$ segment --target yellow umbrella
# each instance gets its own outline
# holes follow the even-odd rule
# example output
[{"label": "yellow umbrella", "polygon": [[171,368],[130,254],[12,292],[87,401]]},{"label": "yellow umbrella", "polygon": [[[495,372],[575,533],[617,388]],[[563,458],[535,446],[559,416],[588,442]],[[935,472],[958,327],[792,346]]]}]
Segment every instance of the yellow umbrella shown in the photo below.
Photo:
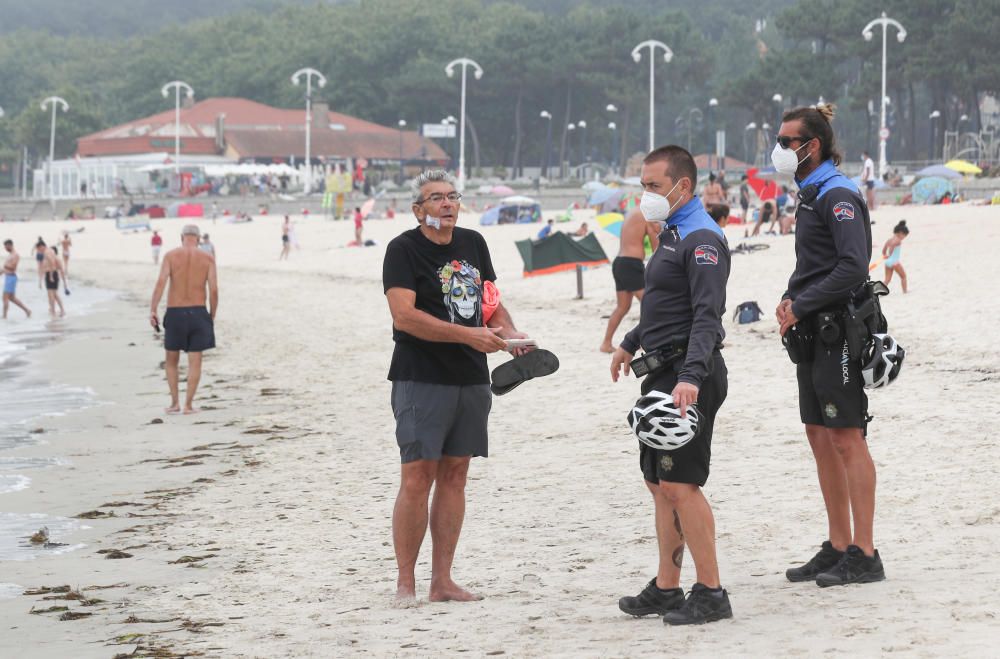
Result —
[{"label": "yellow umbrella", "polygon": [[977,166],[965,160],[952,160],[944,164],[944,166],[962,174],[981,174],[982,170]]}]

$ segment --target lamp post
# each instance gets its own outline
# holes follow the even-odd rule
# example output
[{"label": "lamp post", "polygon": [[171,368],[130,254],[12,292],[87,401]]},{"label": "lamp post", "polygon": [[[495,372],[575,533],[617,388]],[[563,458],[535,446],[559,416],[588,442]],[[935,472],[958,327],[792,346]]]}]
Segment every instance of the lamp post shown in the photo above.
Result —
[{"label": "lamp post", "polygon": [[933,161],[935,157],[935,138],[936,122],[941,116],[940,111],[934,110],[929,114],[929,152],[928,150],[929,161]]},{"label": "lamp post", "polygon": [[613,172],[616,168],[615,158],[617,151],[617,127],[616,123],[612,121],[607,124],[608,129],[611,131],[611,151],[609,163]]},{"label": "lamp post", "polygon": [[699,108],[690,108],[688,114],[687,120],[688,136],[688,141],[687,148],[689,152],[691,152],[692,146],[692,139],[694,119],[694,115],[697,114],[699,121],[703,121],[703,114]]},{"label": "lamp post", "polygon": [[404,166],[403,147],[403,131],[407,124],[406,120],[400,119],[397,123],[399,130],[399,152],[400,174],[399,183],[401,184],[405,179],[403,171]]},{"label": "lamp post", "polygon": [[784,104],[783,106],[784,99],[783,95],[779,93],[775,93],[772,97],[771,101],[776,104],[778,111],[778,121],[777,126],[781,124],[783,116],[783,112]]},{"label": "lamp post", "polygon": [[[572,138],[567,138],[568,149],[567,158],[568,167],[572,168],[572,157],[573,153],[572,148]],[[567,126],[567,130],[571,132],[575,130],[576,126],[574,123],[569,123]],[[570,174],[567,172],[567,176]]]},{"label": "lamp post", "polygon": [[[746,125],[744,135],[744,161],[750,164],[747,136],[750,130],[756,131],[758,125],[754,122],[751,122]],[[755,158],[756,156],[756,149],[755,151]]]},{"label": "lamp post", "polygon": [[172,87],[175,91],[175,150],[174,167],[175,175],[179,175],[180,149],[180,94],[183,89],[188,98],[193,98],[193,88],[185,82],[177,80],[165,84],[162,88],[161,92],[164,98],[168,98]]},{"label": "lamp post", "polygon": [[52,173],[52,169],[54,158],[54,146],[55,132],[57,108],[61,107],[64,112],[68,111],[69,105],[63,98],[56,96],[50,96],[42,101],[41,106],[42,111],[46,111],[48,105],[52,105],[52,115],[50,135],[50,146],[48,170],[49,194],[50,202],[54,202],[54,183]]},{"label": "lamp post", "polygon": [[540,177],[548,178],[548,170],[550,162],[550,158],[552,137],[552,116],[550,112],[543,110],[540,113],[540,118],[545,119],[547,124],[546,133],[545,149],[543,154],[540,172]]},{"label": "lamp post", "polygon": [[[451,125],[453,126],[457,124],[457,120],[453,115],[449,115],[440,121],[441,123],[447,125]],[[452,151],[450,146],[445,150],[448,156],[449,162],[449,166],[450,168],[452,157]],[[454,137],[454,134],[448,137]]]},{"label": "lamp post", "polygon": [[587,124],[585,120],[581,120],[576,123],[581,133],[581,163],[584,167],[584,176],[586,176],[587,163],[589,162],[589,157],[587,151]]},{"label": "lamp post", "polygon": [[295,72],[291,77],[291,81],[297,86],[300,84],[300,80],[304,76],[306,80],[306,107],[305,136],[305,150],[306,172],[304,187],[304,194],[309,194],[311,191],[312,175],[311,152],[311,125],[312,121],[311,102],[312,79],[315,77],[320,88],[325,87],[327,80],[324,75],[315,69],[307,67]]},{"label": "lamp post", "polygon": [[[718,161],[720,157],[719,150],[719,138],[717,128],[716,116],[715,112],[719,104],[718,98],[711,97],[708,102],[708,121],[710,133],[709,148],[712,149],[712,137],[715,137],[715,156],[716,158],[715,169],[723,169],[719,165]],[[709,168],[712,169],[712,153],[709,153]]]},{"label": "lamp post", "polygon": [[883,177],[887,173],[886,144],[889,135],[886,123],[886,79],[887,57],[887,39],[888,27],[891,25],[897,29],[897,39],[901,44],[905,39],[907,34],[905,28],[897,21],[887,17],[886,13],[883,11],[880,17],[869,22],[863,30],[862,34],[866,41],[872,41],[873,35],[872,28],[877,25],[881,26],[883,31],[882,48],[882,71],[880,123],[879,140],[879,178]]},{"label": "lamp post", "polygon": [[482,78],[483,71],[479,64],[472,59],[463,57],[453,60],[446,65],[445,70],[448,77],[453,77],[456,65],[461,66],[462,71],[460,128],[459,151],[459,160],[458,191],[464,190],[465,182],[465,136],[467,69],[471,66],[474,70],[474,75],[477,80]]},{"label": "lamp post", "polygon": [[633,59],[636,63],[640,62],[642,56],[641,52],[643,48],[648,48],[650,64],[649,69],[649,150],[652,151],[655,147],[655,117],[654,94],[654,63],[656,51],[658,48],[663,50],[663,57],[665,62],[668,63],[672,60],[673,54],[672,50],[665,44],[656,40],[647,40],[640,43],[632,50],[631,55]]}]

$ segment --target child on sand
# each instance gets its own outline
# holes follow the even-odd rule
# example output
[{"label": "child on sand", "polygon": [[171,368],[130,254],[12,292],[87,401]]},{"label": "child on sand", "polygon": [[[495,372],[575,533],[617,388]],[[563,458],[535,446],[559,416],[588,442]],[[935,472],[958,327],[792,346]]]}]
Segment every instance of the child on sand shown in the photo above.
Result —
[{"label": "child on sand", "polygon": [[894,272],[899,275],[903,293],[907,293],[907,279],[905,271],[900,261],[901,257],[901,242],[910,234],[905,220],[901,220],[893,229],[893,235],[885,244],[882,250],[882,254],[884,258],[885,276],[884,283],[888,286]]}]

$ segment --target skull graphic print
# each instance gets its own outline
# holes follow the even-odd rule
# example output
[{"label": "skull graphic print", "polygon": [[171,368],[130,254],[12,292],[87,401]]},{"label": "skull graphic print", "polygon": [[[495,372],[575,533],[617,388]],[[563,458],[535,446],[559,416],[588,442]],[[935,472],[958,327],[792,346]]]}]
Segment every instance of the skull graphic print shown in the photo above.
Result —
[{"label": "skull graphic print", "polygon": [[482,325],[482,307],[481,303],[482,283],[479,270],[467,262],[454,260],[439,268],[438,273],[441,284],[444,305],[448,309],[450,322],[471,326],[477,326]]}]

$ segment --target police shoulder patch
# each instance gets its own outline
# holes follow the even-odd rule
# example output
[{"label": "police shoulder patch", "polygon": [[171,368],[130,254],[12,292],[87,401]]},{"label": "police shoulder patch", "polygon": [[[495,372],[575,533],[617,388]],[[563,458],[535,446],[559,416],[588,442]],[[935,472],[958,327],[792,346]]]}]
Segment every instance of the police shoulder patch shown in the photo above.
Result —
[{"label": "police shoulder patch", "polygon": [[836,204],[833,208],[833,212],[835,219],[839,222],[855,219],[855,208],[850,202],[843,201]]},{"label": "police shoulder patch", "polygon": [[719,255],[716,247],[706,244],[702,244],[695,248],[694,253],[696,264],[701,265],[717,265],[719,260]]}]

